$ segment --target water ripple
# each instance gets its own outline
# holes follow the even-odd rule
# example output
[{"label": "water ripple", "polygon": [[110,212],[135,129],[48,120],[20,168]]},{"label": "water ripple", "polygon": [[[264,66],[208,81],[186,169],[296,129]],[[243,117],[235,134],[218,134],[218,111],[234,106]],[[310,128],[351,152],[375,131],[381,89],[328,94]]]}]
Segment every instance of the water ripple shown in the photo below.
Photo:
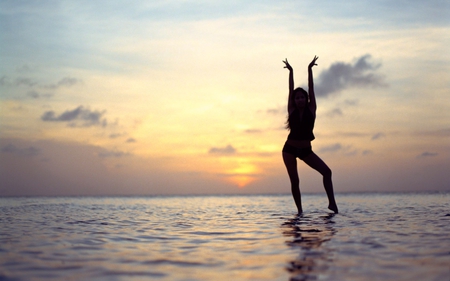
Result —
[{"label": "water ripple", "polygon": [[305,215],[295,216],[292,196],[228,196],[76,198],[0,198],[0,280],[251,280],[372,280],[375,275],[377,280],[445,280],[449,273],[450,255],[450,194],[353,194],[336,196],[342,213],[336,215],[327,213],[325,196],[303,195]]}]

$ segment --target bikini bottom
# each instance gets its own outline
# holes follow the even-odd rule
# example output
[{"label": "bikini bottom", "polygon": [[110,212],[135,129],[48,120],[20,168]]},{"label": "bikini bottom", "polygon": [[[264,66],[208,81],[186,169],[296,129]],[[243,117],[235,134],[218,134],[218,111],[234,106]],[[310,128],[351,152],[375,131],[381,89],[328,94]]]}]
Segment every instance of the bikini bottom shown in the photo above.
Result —
[{"label": "bikini bottom", "polygon": [[294,156],[299,158],[302,160],[310,154],[313,153],[312,148],[311,146],[302,148],[298,148],[293,146],[286,143],[285,144],[282,151],[283,152],[285,152],[294,155]]}]

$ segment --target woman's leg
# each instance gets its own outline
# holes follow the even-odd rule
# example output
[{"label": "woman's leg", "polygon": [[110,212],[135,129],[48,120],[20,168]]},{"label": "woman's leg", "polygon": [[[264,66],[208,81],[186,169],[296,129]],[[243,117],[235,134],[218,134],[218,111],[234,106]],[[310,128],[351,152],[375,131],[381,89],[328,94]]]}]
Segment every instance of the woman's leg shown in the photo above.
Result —
[{"label": "woman's leg", "polygon": [[313,152],[304,158],[303,161],[312,168],[319,172],[323,177],[323,183],[329,202],[328,208],[338,214],[338,210],[334,195],[332,179],[332,173],[331,169],[327,166],[325,162],[321,159]]},{"label": "woman's leg", "polygon": [[291,191],[296,205],[298,210],[298,214],[301,214],[303,212],[302,209],[301,197],[299,185],[299,178],[297,168],[297,161],[295,156],[289,153],[283,152],[283,160],[287,170],[290,179],[291,185]]}]

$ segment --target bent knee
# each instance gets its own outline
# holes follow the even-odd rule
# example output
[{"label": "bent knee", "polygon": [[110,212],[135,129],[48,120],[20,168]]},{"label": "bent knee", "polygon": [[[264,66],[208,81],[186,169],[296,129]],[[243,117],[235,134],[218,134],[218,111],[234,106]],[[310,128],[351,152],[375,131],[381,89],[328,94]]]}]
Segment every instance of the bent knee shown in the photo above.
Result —
[{"label": "bent knee", "polygon": [[331,169],[327,167],[327,168],[322,171],[322,176],[325,177],[330,178],[332,177],[332,173]]}]

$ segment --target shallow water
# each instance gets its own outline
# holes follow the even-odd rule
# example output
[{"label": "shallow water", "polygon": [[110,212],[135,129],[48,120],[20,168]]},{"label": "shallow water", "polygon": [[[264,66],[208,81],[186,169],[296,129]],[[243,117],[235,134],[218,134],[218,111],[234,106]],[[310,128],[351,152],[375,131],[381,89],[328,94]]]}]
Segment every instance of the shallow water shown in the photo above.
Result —
[{"label": "shallow water", "polygon": [[303,196],[305,214],[296,217],[294,203],[290,195],[238,196],[120,197],[14,198],[0,198],[0,280],[299,280],[450,280],[450,193],[417,194],[336,194],[341,214],[333,215],[325,208],[327,204],[325,194]]}]

